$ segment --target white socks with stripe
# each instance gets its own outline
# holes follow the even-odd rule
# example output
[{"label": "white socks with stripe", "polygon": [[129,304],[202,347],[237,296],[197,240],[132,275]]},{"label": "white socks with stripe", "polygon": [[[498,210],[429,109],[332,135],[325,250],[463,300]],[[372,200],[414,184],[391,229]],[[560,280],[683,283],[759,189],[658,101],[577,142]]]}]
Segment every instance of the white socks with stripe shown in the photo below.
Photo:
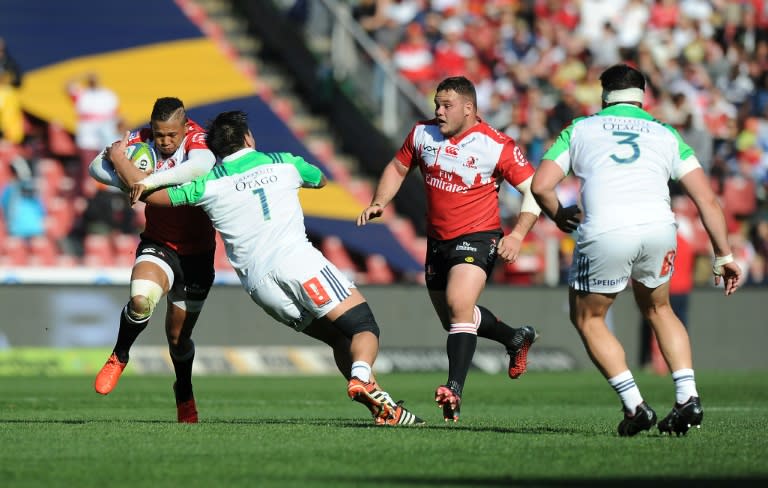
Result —
[{"label": "white socks with stripe", "polygon": [[370,382],[371,372],[371,366],[367,362],[361,361],[356,361],[352,363],[351,372],[351,376],[356,377],[362,381],[366,382]]},{"label": "white socks with stripe", "polygon": [[679,404],[685,404],[692,395],[698,397],[698,394],[694,377],[694,371],[688,367],[684,369],[680,369],[672,373],[672,378],[675,384],[676,396],[676,402]]},{"label": "white socks with stripe", "polygon": [[634,414],[637,406],[644,401],[643,399],[633,377],[632,373],[628,370],[608,379],[608,383],[610,384],[620,397],[626,411]]}]

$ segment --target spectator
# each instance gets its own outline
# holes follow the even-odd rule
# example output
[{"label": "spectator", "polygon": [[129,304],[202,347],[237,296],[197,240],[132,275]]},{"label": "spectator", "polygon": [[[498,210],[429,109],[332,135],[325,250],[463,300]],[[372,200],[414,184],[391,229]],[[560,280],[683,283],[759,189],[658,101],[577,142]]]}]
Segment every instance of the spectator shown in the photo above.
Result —
[{"label": "spectator", "polygon": [[66,85],[66,91],[74,103],[77,119],[77,124],[75,141],[78,149],[81,166],[75,175],[75,190],[78,194],[82,193],[88,172],[87,168],[97,155],[109,145],[120,138],[119,100],[114,91],[101,85],[98,75],[94,73],[89,73],[81,77],[70,80]]},{"label": "spectator", "polygon": [[457,17],[451,17],[443,22],[441,26],[441,32],[444,38],[435,46],[435,63],[438,78],[442,78],[454,76],[464,75],[466,70],[466,63],[467,59],[475,56],[475,50],[472,45],[463,40],[464,28],[463,23]]},{"label": "spectator", "polygon": [[419,87],[422,92],[426,92],[433,82],[434,74],[433,56],[422,26],[416,22],[412,22],[407,27],[405,31],[405,39],[397,45],[393,53],[393,61],[395,66],[403,77],[415,85]]},{"label": "spectator", "polygon": [[27,161],[20,157],[17,157],[10,163],[12,178],[4,188],[0,197],[0,205],[9,235],[26,239],[30,239],[37,236],[45,235],[45,220],[46,212],[42,200],[37,192],[37,188]]}]

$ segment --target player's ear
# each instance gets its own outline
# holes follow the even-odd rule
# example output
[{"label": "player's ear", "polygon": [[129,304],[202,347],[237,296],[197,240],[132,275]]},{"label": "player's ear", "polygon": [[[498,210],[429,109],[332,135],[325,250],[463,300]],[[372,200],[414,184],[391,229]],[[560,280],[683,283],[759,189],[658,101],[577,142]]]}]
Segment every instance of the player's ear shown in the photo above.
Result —
[{"label": "player's ear", "polygon": [[244,147],[249,147],[247,148],[255,149],[256,147],[255,139],[252,133],[249,129],[245,136],[244,141]]}]

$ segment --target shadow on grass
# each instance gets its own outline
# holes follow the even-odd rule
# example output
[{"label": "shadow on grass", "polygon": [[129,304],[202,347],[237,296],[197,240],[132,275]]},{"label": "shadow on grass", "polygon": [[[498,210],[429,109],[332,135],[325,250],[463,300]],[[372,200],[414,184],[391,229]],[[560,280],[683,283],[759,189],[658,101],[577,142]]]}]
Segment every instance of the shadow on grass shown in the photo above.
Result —
[{"label": "shadow on grass", "polygon": [[526,479],[510,477],[465,478],[453,477],[444,477],[382,476],[374,476],[360,477],[338,477],[316,478],[312,481],[328,483],[389,486],[394,485],[423,486],[467,486],[480,487],[484,486],[537,487],[628,487],[640,487],[647,488],[651,483],[653,487],[686,487],[690,486],[703,487],[744,486],[765,486],[766,478],[723,478],[713,479],[667,478],[663,479],[645,478],[586,479],[568,480]]},{"label": "shadow on grass", "polygon": [[[448,430],[456,430],[466,432],[474,432],[514,434],[596,434],[592,431],[568,428],[553,428],[549,426],[534,426],[510,428],[506,427],[484,426],[472,426],[457,424],[427,424],[417,425],[383,426],[375,425],[371,420],[352,420],[348,418],[264,418],[242,419],[226,419],[208,418],[200,420],[200,424],[218,425],[283,425],[312,426],[332,426],[342,428],[410,429],[443,431]],[[172,420],[136,419],[123,419],[102,418],[98,419],[0,419],[0,424],[71,424],[75,425],[92,423],[153,424],[171,424],[178,423]]]}]

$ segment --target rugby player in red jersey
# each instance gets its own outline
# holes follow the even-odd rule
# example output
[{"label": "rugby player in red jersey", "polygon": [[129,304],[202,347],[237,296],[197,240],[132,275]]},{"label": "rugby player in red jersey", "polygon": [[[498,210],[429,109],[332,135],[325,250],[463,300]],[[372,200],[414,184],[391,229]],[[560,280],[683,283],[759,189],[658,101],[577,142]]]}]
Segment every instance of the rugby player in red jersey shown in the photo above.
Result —
[{"label": "rugby player in red jersey", "polygon": [[[121,312],[118,336],[112,353],[96,377],[95,390],[104,396],[113,390],[128,362],[130,349],[140,333],[144,330],[161,298],[166,297],[166,336],[176,377],[174,386],[177,408],[177,421],[184,423],[196,423],[198,419],[191,378],[195,349],[191,335],[214,280],[215,231],[205,212],[195,207],[166,208],[147,206],[145,210],[146,226],[137,249],[130,281],[130,299]],[[103,183],[125,189],[138,182],[133,173],[117,173],[110,161],[125,157],[126,146],[141,141],[149,142],[155,151],[157,160],[154,173],[142,175],[141,184],[150,189],[187,182],[209,171],[217,160],[206,144],[205,132],[199,125],[188,118],[182,101],[172,96],[156,99],[151,115],[150,127],[129,133],[120,141],[116,142],[91,163],[90,174]]]},{"label": "rugby player in red jersey", "polygon": [[[445,78],[435,90],[435,119],[416,123],[395,156],[385,168],[378,183],[371,205],[365,208],[356,221],[359,226],[380,215],[397,193],[408,173],[418,167],[424,179],[427,200],[428,244],[425,273],[430,299],[444,329],[448,331],[447,350],[449,361],[448,381],[436,389],[435,400],[442,409],[445,421],[458,421],[462,391],[475,349],[478,335],[502,343],[510,354],[509,375],[514,380],[526,371],[528,349],[538,336],[532,325],[513,329],[477,303],[493,268],[497,255],[508,262],[514,262],[518,257],[522,241],[538,219],[540,210],[529,190],[534,169],[514,140],[485,123],[477,114],[476,92],[473,84],[464,76]],[[508,235],[503,234],[498,204],[498,191],[501,180],[506,180],[523,194],[521,211],[516,224]]]}]

